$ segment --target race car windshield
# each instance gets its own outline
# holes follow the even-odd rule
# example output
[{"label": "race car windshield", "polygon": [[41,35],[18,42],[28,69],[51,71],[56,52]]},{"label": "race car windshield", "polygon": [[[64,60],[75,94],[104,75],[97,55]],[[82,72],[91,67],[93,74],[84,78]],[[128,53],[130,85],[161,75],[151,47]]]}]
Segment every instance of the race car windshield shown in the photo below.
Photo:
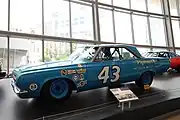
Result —
[{"label": "race car windshield", "polygon": [[94,57],[96,50],[94,47],[81,47],[77,48],[69,57],[68,60],[69,60],[73,62],[80,61],[84,62],[88,62],[92,60]]}]

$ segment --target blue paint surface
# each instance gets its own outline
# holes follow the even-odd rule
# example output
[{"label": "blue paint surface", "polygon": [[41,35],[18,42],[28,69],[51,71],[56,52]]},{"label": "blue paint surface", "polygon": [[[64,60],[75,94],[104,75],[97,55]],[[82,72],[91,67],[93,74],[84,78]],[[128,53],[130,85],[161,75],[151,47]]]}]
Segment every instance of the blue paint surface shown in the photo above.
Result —
[{"label": "blue paint surface", "polygon": [[[85,60],[87,61],[78,61],[72,62],[71,60],[65,61],[60,61],[44,63],[37,65],[29,65],[18,67],[13,70],[14,82],[13,86],[17,87],[18,88],[20,92],[16,92],[16,94],[22,98],[32,98],[40,96],[41,91],[44,84],[49,81],[54,80],[62,80],[66,79],[72,81],[76,87],[74,89],[78,92],[93,89],[109,86],[112,84],[119,84],[132,81],[138,80],[143,73],[149,71],[153,72],[155,74],[162,73],[166,72],[169,67],[169,59],[161,58],[146,58],[142,57],[138,50],[134,46],[124,45],[112,45],[116,47],[121,47],[125,48],[137,56],[137,58],[125,60],[115,60],[117,61],[111,60],[103,61],[99,62],[91,61]],[[98,77],[105,66],[108,70],[107,79],[108,80],[100,79]],[[34,91],[29,90],[29,85],[33,83],[35,83],[38,85],[38,89]],[[102,47],[109,46],[107,45],[103,46],[100,47]],[[24,91],[27,91],[23,93],[20,93]],[[101,75],[104,76],[105,73]],[[53,91],[54,93],[58,91]],[[120,70],[118,73],[118,69]],[[117,80],[115,79],[118,78]]]}]

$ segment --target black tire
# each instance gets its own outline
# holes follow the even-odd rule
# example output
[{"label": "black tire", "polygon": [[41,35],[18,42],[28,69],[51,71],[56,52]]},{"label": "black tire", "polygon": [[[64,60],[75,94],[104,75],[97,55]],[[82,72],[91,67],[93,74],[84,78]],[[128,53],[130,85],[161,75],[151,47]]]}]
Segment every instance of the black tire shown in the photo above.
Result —
[{"label": "black tire", "polygon": [[179,73],[180,73],[180,68],[176,68],[175,70]]},{"label": "black tire", "polygon": [[135,81],[135,83],[139,88],[140,86],[140,80],[139,79]]},{"label": "black tire", "polygon": [[68,86],[67,90],[68,90],[64,97],[59,98],[52,96],[51,92],[50,88],[51,90],[51,86],[54,81],[60,81],[64,79],[54,79],[56,80],[47,81],[49,82],[45,83],[42,89],[41,94],[41,98],[45,99],[43,100],[52,101],[59,101],[64,102],[71,96],[72,92],[72,83],[67,80],[64,80],[64,82],[66,82]]},{"label": "black tire", "polygon": [[[151,85],[153,80],[153,76],[154,76],[152,72],[146,72],[142,74],[139,80],[135,81],[136,85],[142,89],[143,91],[144,89],[144,85],[149,85],[150,86]],[[149,82],[144,82],[147,81]]]}]

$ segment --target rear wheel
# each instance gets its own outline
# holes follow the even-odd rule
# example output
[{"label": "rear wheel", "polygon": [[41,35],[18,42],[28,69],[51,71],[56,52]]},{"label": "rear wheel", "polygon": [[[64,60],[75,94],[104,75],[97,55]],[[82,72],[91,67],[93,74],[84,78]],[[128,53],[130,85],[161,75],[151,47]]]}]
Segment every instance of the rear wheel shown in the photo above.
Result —
[{"label": "rear wheel", "polygon": [[135,81],[137,86],[144,90],[144,85],[149,85],[149,87],[152,83],[153,79],[153,73],[151,72],[146,72],[142,74],[139,80]]},{"label": "rear wheel", "polygon": [[57,79],[46,83],[43,88],[42,91],[42,97],[46,99],[47,100],[54,100],[63,101],[67,100],[70,96],[72,92],[72,87],[71,83],[67,80],[63,79]]}]

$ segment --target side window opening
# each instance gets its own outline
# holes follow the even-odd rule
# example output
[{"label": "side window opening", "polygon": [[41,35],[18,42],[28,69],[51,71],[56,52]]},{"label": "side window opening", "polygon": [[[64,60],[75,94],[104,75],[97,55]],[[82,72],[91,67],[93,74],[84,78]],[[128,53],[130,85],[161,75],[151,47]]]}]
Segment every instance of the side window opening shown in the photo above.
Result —
[{"label": "side window opening", "polygon": [[122,57],[124,60],[131,59],[136,59],[137,57],[130,52],[130,51],[125,48],[120,48],[121,53]]},{"label": "side window opening", "polygon": [[111,48],[112,59],[115,60],[121,60],[122,59],[122,55],[120,53],[119,48]]},{"label": "side window opening", "polygon": [[96,63],[98,61],[106,61],[110,60],[114,61],[123,60],[132,59],[136,59],[137,57],[130,52],[130,51],[125,48],[113,47],[106,47],[102,48],[98,55],[97,55],[95,59]]},{"label": "side window opening", "polygon": [[[114,49],[110,47],[105,47],[100,50],[98,55],[96,56],[95,61],[104,61],[113,60],[113,57],[116,57],[113,55],[117,55],[118,54],[114,52],[116,51],[112,50]],[[113,53],[113,54],[112,55],[112,53]]]}]

